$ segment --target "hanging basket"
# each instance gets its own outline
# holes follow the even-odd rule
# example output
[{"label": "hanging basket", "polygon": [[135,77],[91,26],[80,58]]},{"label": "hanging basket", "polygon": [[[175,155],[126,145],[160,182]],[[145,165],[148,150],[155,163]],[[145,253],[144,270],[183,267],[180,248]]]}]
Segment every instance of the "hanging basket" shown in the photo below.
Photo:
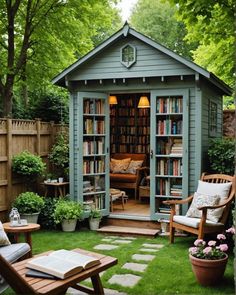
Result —
[{"label": "hanging basket", "polygon": [[192,269],[195,275],[197,280],[201,285],[206,286],[210,286],[217,285],[221,280],[224,274],[226,267],[228,259],[228,255],[226,254],[225,253],[225,257],[221,259],[215,260],[200,259],[195,257],[191,255],[189,255],[189,259],[190,259],[192,265]]}]

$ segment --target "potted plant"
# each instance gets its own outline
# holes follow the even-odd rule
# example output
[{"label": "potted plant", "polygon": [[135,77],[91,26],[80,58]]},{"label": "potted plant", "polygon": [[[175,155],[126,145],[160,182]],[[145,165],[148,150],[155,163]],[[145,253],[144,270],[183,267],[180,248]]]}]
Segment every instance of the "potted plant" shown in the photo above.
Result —
[{"label": "potted plant", "polygon": [[90,230],[96,230],[100,227],[99,226],[102,216],[101,211],[97,209],[91,209],[89,216],[89,224]]},{"label": "potted plant", "polygon": [[61,199],[63,200],[59,200],[55,207],[54,215],[54,219],[55,223],[59,224],[60,222],[62,225],[62,230],[65,231],[75,231],[76,225],[78,219],[80,220],[82,216],[83,211],[82,209],[82,205],[79,203],[71,200],[65,199]]},{"label": "potted plant", "polygon": [[[224,274],[228,258],[226,252],[228,249],[228,245],[225,243],[226,237],[224,234],[217,234],[217,240],[219,241],[212,240],[207,243],[201,239],[197,239],[194,243],[195,247],[191,247],[189,250],[189,257],[192,264],[192,269],[195,275],[197,280],[201,285],[206,286],[211,286],[216,284],[220,282]],[[235,234],[235,230],[233,227],[225,232]]]},{"label": "potted plant", "polygon": [[13,207],[17,208],[19,212],[22,219],[26,219],[28,223],[37,223],[39,214],[45,203],[44,198],[33,192],[25,192],[18,195],[18,196],[14,201],[12,205],[13,205]]}]

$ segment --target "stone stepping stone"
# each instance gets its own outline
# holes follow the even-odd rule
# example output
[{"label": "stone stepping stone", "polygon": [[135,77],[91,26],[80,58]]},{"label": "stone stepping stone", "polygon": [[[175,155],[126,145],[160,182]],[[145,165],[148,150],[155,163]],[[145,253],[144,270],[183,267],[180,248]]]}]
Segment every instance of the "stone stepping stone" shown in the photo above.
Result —
[{"label": "stone stepping stone", "polygon": [[135,260],[151,261],[157,256],[146,254],[134,254],[133,256],[132,254],[132,259]]},{"label": "stone stepping stone", "polygon": [[126,269],[139,272],[144,272],[146,269],[148,265],[147,264],[133,263],[126,263],[121,267],[124,269]]},{"label": "stone stepping stone", "polygon": [[139,249],[139,251],[144,252],[155,253],[159,251],[159,249],[144,248],[143,248]]},{"label": "stone stepping stone", "polygon": [[124,287],[132,287],[136,285],[141,278],[141,277],[136,275],[130,274],[124,274],[120,275],[114,275],[109,279],[108,283],[112,284],[116,284],[120,285]]},{"label": "stone stepping stone", "polygon": [[[104,294],[107,295],[127,295],[126,293],[117,291],[117,290],[108,289],[104,288]],[[66,294],[68,295],[72,294],[71,295],[73,294],[74,295],[84,295],[88,294],[81,291],[75,289],[71,287],[67,290]]]},{"label": "stone stepping stone", "polygon": [[118,239],[113,241],[112,242],[112,243],[123,244],[129,244],[133,241],[123,240]]},{"label": "stone stepping stone", "polygon": [[100,241],[107,242],[112,242],[114,240],[110,238],[104,238]]},{"label": "stone stepping stone", "polygon": [[153,244],[149,243],[151,244],[147,243],[145,243],[141,246],[149,248],[153,248],[160,249],[164,247],[164,245],[160,244]]},{"label": "stone stepping stone", "polygon": [[99,245],[94,246],[94,249],[99,250],[112,250],[118,248],[118,246],[116,245],[103,244],[99,244]]}]

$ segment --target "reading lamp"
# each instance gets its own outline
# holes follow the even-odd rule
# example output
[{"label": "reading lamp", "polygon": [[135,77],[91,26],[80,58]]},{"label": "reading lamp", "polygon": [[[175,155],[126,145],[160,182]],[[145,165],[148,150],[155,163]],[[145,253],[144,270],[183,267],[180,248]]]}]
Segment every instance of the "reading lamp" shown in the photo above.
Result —
[{"label": "reading lamp", "polygon": [[118,104],[117,99],[117,97],[113,95],[110,95],[109,98],[109,103],[110,105],[114,104]]},{"label": "reading lamp", "polygon": [[138,108],[149,108],[150,106],[150,104],[147,96],[141,96],[138,104]]}]

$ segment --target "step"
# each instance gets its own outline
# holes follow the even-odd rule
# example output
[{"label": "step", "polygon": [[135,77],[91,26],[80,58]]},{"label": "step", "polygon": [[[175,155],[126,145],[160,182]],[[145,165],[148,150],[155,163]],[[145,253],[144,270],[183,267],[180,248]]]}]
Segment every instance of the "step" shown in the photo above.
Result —
[{"label": "step", "polygon": [[98,229],[97,232],[114,234],[121,235],[131,235],[151,237],[155,238],[160,231],[161,230],[155,229],[154,229],[131,227],[117,226],[107,225],[109,226],[104,226]]}]

